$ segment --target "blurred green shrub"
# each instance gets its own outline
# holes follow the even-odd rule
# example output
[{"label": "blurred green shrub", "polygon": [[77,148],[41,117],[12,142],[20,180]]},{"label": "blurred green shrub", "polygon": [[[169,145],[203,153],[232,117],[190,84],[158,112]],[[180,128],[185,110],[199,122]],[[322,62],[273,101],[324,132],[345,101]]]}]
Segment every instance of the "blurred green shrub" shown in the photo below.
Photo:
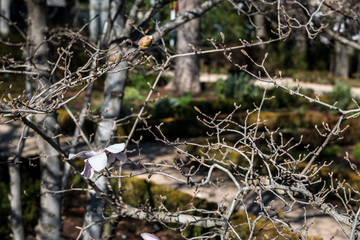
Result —
[{"label": "blurred green shrub", "polygon": [[337,158],[341,157],[342,153],[342,150],[340,146],[336,145],[329,145],[331,146],[327,146],[321,153],[321,156],[325,158]]},{"label": "blurred green shrub", "polygon": [[307,82],[320,83],[324,84],[326,83],[333,84],[335,83],[335,79],[329,76],[329,75],[328,71],[314,71],[316,70],[310,71],[306,71],[302,70],[300,71],[296,69],[290,69],[292,70],[287,70],[285,73],[286,75],[298,80],[302,82]]},{"label": "blurred green shrub", "polygon": [[146,99],[140,94],[140,92],[137,88],[128,86],[128,87],[125,88],[124,98],[124,101],[132,101],[137,100],[142,102]]},{"label": "blurred green shrub", "polygon": [[[39,193],[40,189],[40,166],[31,166],[28,164],[20,164],[21,178],[21,192],[24,193],[21,197],[22,204],[23,220],[25,230],[27,235],[34,235],[34,226],[37,224],[39,212],[40,197]],[[12,239],[11,235],[11,231],[8,224],[8,217],[11,213],[10,203],[8,197],[10,193],[9,184],[10,179],[9,178],[8,168],[4,167],[0,169],[0,235],[0,239],[5,240]],[[2,158],[1,161],[7,161],[7,158]],[[24,158],[22,161],[26,161]]]},{"label": "blurred green shrub", "polygon": [[[133,73],[131,74],[130,74],[128,79],[126,88],[131,87],[132,87],[138,90],[141,94],[145,94],[149,92],[150,88],[149,84],[153,84],[157,76],[158,75],[147,75],[144,73]],[[167,77],[161,77],[158,82],[157,86],[164,86],[171,80]]]},{"label": "blurred green shrub", "polygon": [[353,155],[354,159],[358,160],[359,162],[360,160],[360,142],[357,142],[355,146],[353,151]]},{"label": "blurred green shrub", "polygon": [[120,115],[130,115],[136,110],[140,109],[141,105],[142,104],[138,104],[139,101],[140,103],[145,101],[145,99],[141,94],[138,88],[130,86],[128,86],[125,88],[122,106]]},{"label": "blurred green shrub", "polygon": [[[165,208],[172,212],[181,209],[185,210],[185,209],[189,210],[193,207],[203,209],[212,210],[216,210],[218,207],[216,203],[204,199],[194,198],[190,195],[168,187],[162,186],[146,180],[134,177],[123,180],[123,201],[133,206],[147,206],[153,209],[158,209],[163,204]],[[249,216],[253,222],[256,217],[250,213],[245,214],[244,211],[238,211],[231,217],[231,221],[243,238],[247,239],[250,232],[246,223]],[[275,238],[278,234],[277,230],[267,221],[263,219],[260,219],[255,226],[255,239],[264,239],[263,236],[265,234],[270,237]],[[208,231],[208,229],[190,226],[182,233],[186,236],[197,236],[204,231]],[[281,228],[281,232],[288,234],[292,237],[289,239],[297,239],[294,234],[290,232],[287,228]],[[188,210],[187,214],[192,214],[192,212]],[[115,186],[116,182],[114,179],[113,183]],[[204,216],[208,216],[205,213]],[[269,227],[263,227],[269,225]]]},{"label": "blurred green shrub", "polygon": [[351,87],[350,85],[341,81],[338,81],[333,88],[333,90],[330,95],[332,101],[337,101],[337,102],[336,106],[342,109],[346,109],[354,106],[354,103],[352,102]]},{"label": "blurred green shrub", "polygon": [[308,67],[308,65],[305,53],[299,50],[299,49],[296,45],[294,40],[289,40],[285,41],[282,41],[275,44],[268,45],[266,49],[268,53],[268,59],[265,64],[268,71],[277,72],[280,70],[289,69],[295,69],[299,71],[306,70]]},{"label": "blurred green shrub", "polygon": [[241,74],[237,74],[229,75],[229,76],[225,81],[219,80],[217,82],[215,86],[215,93],[218,97],[223,98],[229,98],[234,99],[240,101],[248,100],[249,97],[252,98],[256,97],[259,91],[258,92],[258,87],[255,86],[249,75],[243,72],[239,73]]},{"label": "blurred green shrub", "polygon": [[193,100],[190,96],[192,95],[186,95],[180,98],[165,98],[157,102],[151,110],[152,117],[159,119],[160,118],[167,118],[171,117],[179,119],[179,118],[184,119],[188,119],[190,118],[194,120],[198,113],[194,110],[194,106],[196,106],[202,111],[211,116],[220,111],[224,113],[230,113],[234,108],[234,100],[228,99],[222,99],[215,101]]}]

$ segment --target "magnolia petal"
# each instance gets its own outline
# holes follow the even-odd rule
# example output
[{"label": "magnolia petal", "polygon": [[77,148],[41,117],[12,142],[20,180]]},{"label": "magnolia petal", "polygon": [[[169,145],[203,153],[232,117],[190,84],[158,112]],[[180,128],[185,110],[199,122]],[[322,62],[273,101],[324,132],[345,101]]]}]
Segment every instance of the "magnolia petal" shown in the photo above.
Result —
[{"label": "magnolia petal", "polygon": [[127,157],[127,155],[125,153],[121,152],[116,154],[115,154],[117,159],[121,161],[126,161]]},{"label": "magnolia petal", "polygon": [[81,173],[81,175],[82,175],[86,178],[88,179],[93,177],[94,171],[91,166],[89,162],[90,161],[85,160],[85,164],[84,169]]},{"label": "magnolia petal", "polygon": [[156,236],[156,235],[148,233],[142,233],[140,234],[143,239],[146,240],[159,240],[161,239]]},{"label": "magnolia petal", "polygon": [[125,162],[127,158],[126,154],[121,152],[114,154],[109,154],[108,161],[109,164],[113,163],[116,159],[122,162]]},{"label": "magnolia petal", "polygon": [[74,154],[70,153],[69,156],[69,160],[73,159],[74,158],[82,158],[84,159],[92,157],[96,155],[97,155],[97,153],[93,151],[87,152],[88,151],[84,151],[80,152],[76,154]]},{"label": "magnolia petal", "polygon": [[106,153],[103,152],[99,154],[88,159],[89,162],[92,168],[96,171],[101,171],[106,167],[107,163],[107,158]]},{"label": "magnolia petal", "polygon": [[104,149],[106,150],[103,150],[111,153],[117,153],[122,152],[125,148],[125,144],[123,143],[119,143],[121,144],[117,144],[111,145]]},{"label": "magnolia petal", "polygon": [[109,164],[113,163],[116,159],[116,154],[109,154],[108,161],[107,159],[108,163]]}]

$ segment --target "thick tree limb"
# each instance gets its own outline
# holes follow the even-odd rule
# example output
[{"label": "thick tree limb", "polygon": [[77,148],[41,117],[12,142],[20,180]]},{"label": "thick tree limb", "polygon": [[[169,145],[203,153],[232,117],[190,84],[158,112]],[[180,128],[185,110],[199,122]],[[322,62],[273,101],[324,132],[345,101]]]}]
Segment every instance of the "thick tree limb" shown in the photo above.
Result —
[{"label": "thick tree limb", "polygon": [[324,30],[326,34],[330,36],[332,38],[346,45],[354,48],[355,49],[360,50],[360,44],[350,40],[347,38],[341,36],[328,28],[325,28]]}]

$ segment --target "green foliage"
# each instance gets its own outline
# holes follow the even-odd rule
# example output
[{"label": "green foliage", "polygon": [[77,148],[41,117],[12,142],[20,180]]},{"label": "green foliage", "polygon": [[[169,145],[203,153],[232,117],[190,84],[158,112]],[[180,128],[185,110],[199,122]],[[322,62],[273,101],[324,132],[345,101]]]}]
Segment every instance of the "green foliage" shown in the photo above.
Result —
[{"label": "green foliage", "polygon": [[[40,168],[27,165],[28,164],[21,164],[21,192],[27,194],[22,194],[21,201],[22,199],[22,205],[23,219],[25,230],[28,234],[32,234],[30,231],[33,229],[37,222],[38,218],[39,208],[40,174]],[[9,184],[9,178],[8,169],[9,168],[5,167],[0,169],[0,234],[0,238],[5,240],[10,239],[10,230],[7,223],[8,221],[8,217],[11,213],[10,204],[8,197],[10,193]]]},{"label": "green foliage", "polygon": [[8,190],[9,186],[6,182],[1,181],[3,182],[0,182],[0,222],[3,224],[0,224],[0,238],[3,239],[10,239],[10,230],[8,224],[7,225],[8,220],[8,216],[11,215],[10,203],[8,199],[9,189]]},{"label": "green foliage", "polygon": [[285,72],[286,75],[292,77],[293,79],[297,79],[302,82],[307,82],[327,84],[331,84],[335,83],[334,79],[330,77],[328,71],[301,71],[294,69],[292,69]]},{"label": "green foliage", "polygon": [[145,100],[145,99],[136,88],[132,87],[126,87],[125,90],[124,97],[124,101],[132,101],[136,100],[141,101],[141,102]]},{"label": "green foliage", "polygon": [[[123,184],[123,201],[133,206],[147,206],[153,209],[158,209],[162,204],[170,211],[176,211],[179,209],[191,209],[192,207],[210,210],[215,210],[218,206],[214,203],[208,202],[204,199],[194,198],[190,195],[181,192],[168,187],[161,186],[145,180],[137,178],[132,178],[128,179],[124,179]],[[195,236],[199,235],[203,230],[199,227],[193,227],[189,226],[184,232],[184,236]],[[192,212],[187,212],[190,214]]]},{"label": "green foliage", "polygon": [[[126,88],[131,87],[133,87],[138,90],[141,94],[145,94],[149,92],[150,88],[149,84],[152,85],[156,79],[157,75],[147,75],[144,73],[131,73],[128,78]],[[166,85],[169,81],[170,80],[166,77],[160,77],[159,81],[157,85],[158,86],[162,86]]]},{"label": "green foliage", "polygon": [[190,119],[195,119],[198,113],[194,110],[194,106],[198,107],[201,111],[205,112],[210,115],[214,115],[220,111],[224,113],[230,113],[234,108],[234,100],[230,99],[222,99],[215,101],[193,100],[191,96],[187,94],[180,98],[165,98],[160,101],[156,103],[151,111],[153,118],[158,119],[165,118]]},{"label": "green foliage", "polygon": [[252,99],[258,95],[258,87],[254,86],[249,75],[243,72],[240,72],[240,74],[236,74],[230,75],[229,76],[225,81],[219,80],[217,81],[216,85],[215,94],[223,98],[229,99],[228,98],[237,100],[241,102],[245,101],[243,100],[249,101],[249,98]]},{"label": "green foliage", "polygon": [[221,99],[224,99],[224,94],[223,96],[224,88],[224,80],[222,78],[218,78],[220,79],[217,79],[216,84],[214,86],[214,95]]},{"label": "green foliage", "polygon": [[123,102],[121,110],[121,115],[129,115],[132,113],[132,109],[139,109],[140,107],[140,105],[135,102],[143,102],[145,101],[145,97],[141,95],[139,88],[134,87],[130,86],[125,87]]},{"label": "green foliage", "polygon": [[[284,94],[284,92],[282,89],[274,88],[272,89],[267,90],[267,96],[272,96],[275,98],[267,102],[266,100],[264,103],[264,108],[268,110],[271,110],[276,109],[276,111],[283,108],[291,109],[305,105],[308,105],[308,101],[302,98],[300,98],[294,95],[288,94]],[[306,92],[310,96],[314,95],[310,92]],[[258,96],[259,98],[257,102],[259,102],[261,96]]]},{"label": "green foliage", "polygon": [[359,162],[360,160],[360,142],[357,142],[355,146],[353,151],[353,155],[354,159],[358,160]]},{"label": "green foliage", "polygon": [[[201,39],[211,39],[217,36],[216,40],[219,42],[222,42],[219,32],[223,32],[225,36],[225,40],[227,43],[234,42],[238,42],[239,38],[250,40],[250,35],[254,28],[251,24],[249,24],[248,20],[245,16],[237,14],[229,3],[219,4],[216,8],[213,8],[206,13],[201,19]],[[211,45],[208,40],[203,44]],[[233,24],[237,22],[239,24]]]},{"label": "green foliage", "polygon": [[[123,189],[123,198],[124,202],[133,206],[151,207],[151,209],[156,209],[160,208],[162,204],[169,212],[176,211],[180,209],[184,210],[193,208],[204,209],[212,211],[217,209],[217,204],[207,201],[204,199],[194,198],[190,195],[171,188],[155,184],[153,182],[133,177],[134,178],[124,179],[122,183]],[[241,235],[242,238],[247,239],[250,232],[246,223],[248,215],[253,222],[256,217],[248,212],[247,216],[243,211],[239,211],[231,217],[231,221]],[[264,234],[273,237],[273,238],[279,234],[277,232],[268,221],[262,219],[256,223],[256,239],[265,239]],[[188,237],[195,237],[206,231],[210,230],[204,228],[188,226],[183,234]],[[285,228],[282,228],[282,232],[289,235],[290,239],[298,239],[289,231]],[[187,214],[193,214],[190,210]],[[115,184],[115,180],[112,182]],[[264,226],[269,226],[265,228]]]},{"label": "green foliage", "polygon": [[327,146],[321,153],[321,156],[325,158],[336,158],[341,157],[342,153],[341,147],[337,145],[329,145],[331,146]]},{"label": "green foliage", "polygon": [[140,74],[134,73],[129,75],[127,86],[126,88],[128,88],[130,86],[135,88],[140,91],[141,90],[149,90],[149,86],[146,82],[150,80],[148,78],[147,80],[143,74]]},{"label": "green foliage", "polygon": [[305,54],[299,51],[299,50],[294,43],[294,41],[288,40],[287,41],[277,42],[279,43],[268,45],[268,50],[269,54],[268,60],[266,62],[266,66],[269,71],[278,72],[276,71],[287,69],[305,70],[308,67]]},{"label": "green foliage", "polygon": [[191,105],[192,95],[190,94],[185,94],[183,97],[179,98],[165,98],[158,102],[154,105],[153,113],[154,117],[159,118],[173,117],[180,118],[185,118],[189,117],[194,116],[194,111]]},{"label": "green foliage", "polygon": [[353,106],[351,91],[351,86],[348,84],[341,81],[338,81],[334,87],[333,86],[333,90],[330,96],[332,99],[332,101],[337,101],[337,102],[336,106],[342,109],[344,109],[349,108]]}]

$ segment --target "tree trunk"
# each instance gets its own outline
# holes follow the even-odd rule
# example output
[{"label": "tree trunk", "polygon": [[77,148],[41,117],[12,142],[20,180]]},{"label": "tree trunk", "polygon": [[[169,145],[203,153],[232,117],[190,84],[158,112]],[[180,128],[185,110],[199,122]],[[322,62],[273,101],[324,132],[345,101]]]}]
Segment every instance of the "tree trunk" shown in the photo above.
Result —
[{"label": "tree trunk", "polygon": [[[114,70],[115,74],[108,74],[106,77],[104,91],[104,101],[101,109],[102,117],[98,125],[97,131],[95,135],[95,145],[98,150],[104,148],[112,142],[114,133],[116,129],[116,124],[115,122],[120,112],[123,94],[127,77],[128,70],[116,72],[119,70],[127,67],[127,62],[123,60]],[[103,218],[103,211],[105,207],[105,203],[93,190],[89,189],[88,194],[88,200],[84,222],[84,227],[93,222],[100,222],[89,227],[83,237],[84,240],[97,239],[101,238],[103,223],[101,221]],[[111,1],[111,11],[110,15],[112,20],[116,16],[117,16],[112,26],[110,38],[118,38],[122,33],[124,26],[124,5],[125,1],[120,0]],[[104,192],[106,192],[106,186],[107,180],[102,176],[94,183]],[[109,47],[115,51],[121,51],[117,44],[114,44]]]},{"label": "tree trunk", "polygon": [[[0,5],[1,15],[10,20],[10,8],[11,0],[0,0]],[[8,21],[1,17],[0,18],[0,33],[3,37],[4,36],[8,35],[9,31],[9,26]]]},{"label": "tree trunk", "polygon": [[[200,83],[200,64],[198,55],[193,55],[195,56],[180,57],[176,59],[175,74],[174,80],[166,87],[180,94],[185,93],[191,93],[195,94],[201,92]],[[196,18],[192,20],[181,26],[177,30],[177,54],[185,53],[194,51],[190,44],[197,47],[200,39],[200,18]],[[200,0],[183,0],[179,2],[179,15],[187,11],[191,11],[191,10],[200,6]]]},{"label": "tree trunk", "polygon": [[[47,191],[57,191],[61,189],[61,162],[59,153],[50,145],[39,136],[37,142],[40,152],[41,181],[40,194],[40,216],[36,229],[37,239],[60,239],[62,226],[61,217],[61,199],[60,194],[55,195]],[[46,69],[49,67],[47,62],[49,54],[49,48],[47,42],[42,41],[46,39],[45,34],[47,27],[47,8],[45,0],[27,0],[28,15],[29,21],[29,38],[33,47],[30,51],[30,56],[34,56],[33,62],[40,73],[38,81],[34,81],[34,85],[39,90],[45,90],[50,84],[50,77]],[[35,115],[35,120],[37,124],[49,137],[53,137],[57,135],[59,131],[59,126],[54,113]]]},{"label": "tree trunk", "polygon": [[25,235],[22,218],[21,194],[21,180],[20,169],[19,165],[13,164],[9,164],[10,187],[10,192],[9,199],[11,207],[12,215],[11,213],[10,225],[13,235],[13,239],[16,240],[23,240],[25,239]]},{"label": "tree trunk", "polygon": [[307,50],[307,34],[306,30],[301,28],[302,29],[296,29],[295,31],[296,41],[296,45],[299,53],[303,54],[305,57]]},{"label": "tree trunk", "polygon": [[[116,120],[119,114],[122,102],[123,91],[124,91],[128,71],[126,70],[112,74],[108,74],[105,81],[104,96],[104,100],[101,111],[102,113],[102,119],[99,123],[95,137],[95,146],[99,149],[103,149],[112,142],[116,128]],[[99,198],[93,190],[89,190],[88,195],[88,201],[87,212],[85,218],[84,226],[95,221],[100,221],[103,219],[102,212],[105,206],[104,201]],[[86,235],[90,236],[84,236],[84,239],[89,239],[93,238],[98,239],[101,237],[101,231],[103,223],[92,225],[87,231]],[[96,182],[97,186],[104,192],[106,192],[106,180],[104,177],[100,177]],[[114,72],[124,68],[127,66],[127,62],[124,61],[118,65]],[[112,49],[114,45],[109,48]]]},{"label": "tree trunk", "polygon": [[90,20],[93,19],[90,23],[89,26],[90,38],[93,42],[97,41],[105,22],[107,21],[108,15],[109,5],[109,1],[97,0],[90,0],[89,5],[89,12]]},{"label": "tree trunk", "polygon": [[338,41],[335,41],[335,73],[335,77],[348,78],[349,70],[349,61],[348,52],[347,46],[343,44]]},{"label": "tree trunk", "polygon": [[[256,36],[262,40],[264,40],[265,36],[266,36],[265,23],[264,19],[264,15],[258,14],[254,16],[254,20],[256,27]],[[262,50],[266,49],[265,48],[265,45],[263,44],[258,47]]]},{"label": "tree trunk", "polygon": [[[61,235],[62,222],[61,219],[61,194],[48,193],[48,191],[57,191],[61,190],[61,171],[60,156],[58,152],[50,145],[46,141],[39,137],[37,142],[41,153],[40,159],[41,175],[41,184],[40,191],[41,195],[40,202],[40,216],[38,224],[36,227],[37,239],[60,239]],[[56,136],[59,131],[59,127],[54,114],[47,114],[45,115],[36,115],[35,118],[38,126],[42,126],[47,135],[51,137]]]}]

